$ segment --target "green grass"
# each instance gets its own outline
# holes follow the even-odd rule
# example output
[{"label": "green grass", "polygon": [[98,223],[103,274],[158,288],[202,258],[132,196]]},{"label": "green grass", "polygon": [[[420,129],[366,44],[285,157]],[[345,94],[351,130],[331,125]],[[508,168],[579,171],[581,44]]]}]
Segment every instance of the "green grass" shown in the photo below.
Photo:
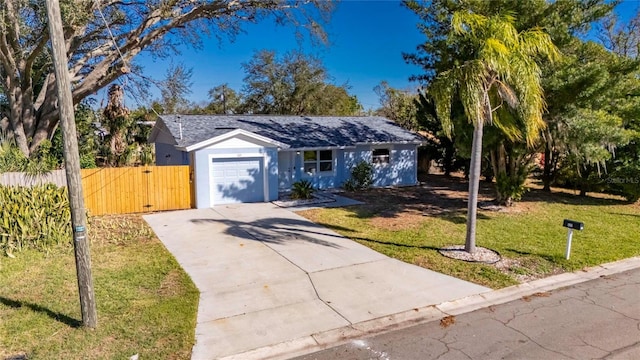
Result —
[{"label": "green grass", "polygon": [[98,327],[93,330],[79,326],[81,319],[73,252],[70,246],[53,249],[46,254],[32,250],[17,253],[15,258],[0,257],[0,358],[24,354],[29,359],[126,359],[137,353],[141,359],[189,359],[193,342],[199,293],[192,282],[139,216],[95,218],[90,229],[92,266],[98,314]]},{"label": "green grass", "polygon": [[[640,255],[640,207],[619,200],[596,198],[582,198],[565,194],[557,194],[541,199],[529,197],[508,212],[479,211],[477,228],[477,245],[498,251],[505,258],[511,260],[511,266],[503,270],[491,265],[465,262],[444,257],[436,251],[444,245],[464,244],[465,234],[464,212],[456,211],[427,216],[417,215],[407,216],[400,199],[394,202],[385,197],[381,200],[395,205],[376,204],[376,196],[380,195],[379,191],[369,197],[364,194],[367,205],[346,208],[318,209],[299,213],[320,224],[324,225],[377,251],[400,260],[494,288],[501,288],[518,283],[522,275],[528,279],[544,277],[553,274],[580,269],[604,263]],[[567,231],[561,224],[564,218],[585,222],[585,231],[574,231],[570,261],[564,259]]]}]

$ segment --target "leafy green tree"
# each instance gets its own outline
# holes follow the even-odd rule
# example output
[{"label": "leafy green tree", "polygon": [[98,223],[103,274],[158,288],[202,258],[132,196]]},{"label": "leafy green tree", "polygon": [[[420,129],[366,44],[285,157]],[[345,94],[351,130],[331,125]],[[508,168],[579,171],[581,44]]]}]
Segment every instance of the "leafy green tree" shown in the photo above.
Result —
[{"label": "leafy green tree", "polygon": [[376,114],[389,118],[401,126],[406,129],[415,131],[420,129],[420,125],[417,118],[417,108],[418,94],[393,88],[385,81],[383,81],[373,89],[379,97],[381,107],[376,110]]},{"label": "leafy green tree", "polygon": [[363,111],[363,107],[358,100],[357,96],[349,94],[347,86],[339,86],[332,84],[324,84],[323,90],[314,96],[315,99],[312,103],[310,114],[341,116],[349,116],[362,115]]},{"label": "leafy green tree", "polygon": [[229,87],[227,83],[211,88],[208,93],[210,102],[203,110],[202,112],[208,114],[227,114],[229,113],[234,114],[240,112],[242,105],[242,98],[235,90]]},{"label": "leafy green tree", "polygon": [[567,46],[564,58],[554,66],[548,68],[543,84],[548,94],[548,111],[545,117],[547,127],[543,132],[543,142],[544,150],[542,179],[546,190],[550,190],[550,185],[558,179],[559,174],[564,174],[565,180],[573,184],[579,184],[584,196],[594,182],[601,182],[600,177],[606,170],[606,163],[612,160],[616,149],[628,144],[633,135],[626,126],[640,115],[640,98],[631,95],[640,92],[640,81],[635,77],[640,67],[640,62],[619,56],[592,42],[583,43],[576,40],[572,46]]},{"label": "leafy green tree", "polygon": [[590,176],[597,172],[599,179],[606,166],[606,162],[611,159],[616,147],[625,145],[629,142],[631,134],[622,127],[622,119],[603,110],[580,109],[571,117],[565,118],[564,124],[566,128],[563,134],[563,141],[566,145],[567,165],[572,167],[577,171],[580,188],[580,194],[584,196],[589,191],[592,181]]},{"label": "leafy green tree", "polygon": [[[403,54],[406,61],[422,67],[423,73],[412,77],[427,85],[432,81],[436,73],[449,68],[473,56],[469,48],[457,48],[450,46],[447,34],[450,28],[450,18],[455,11],[467,11],[487,16],[499,13],[510,13],[514,15],[514,25],[518,31],[524,31],[531,28],[540,27],[549,33],[555,44],[563,49],[568,44],[574,42],[577,36],[585,34],[591,23],[610,13],[615,4],[599,0],[588,1],[566,0],[550,2],[543,0],[520,1],[504,0],[470,0],[462,2],[453,0],[404,0],[403,4],[418,15],[422,21],[418,24],[419,30],[425,34],[426,40],[412,53]],[[509,202],[509,195],[502,193],[504,189],[521,189],[523,182],[522,172],[530,168],[532,156],[538,149],[530,146],[523,149],[519,140],[527,130],[526,127],[508,126],[497,132],[490,130],[488,140],[484,148],[492,167],[508,164],[503,170],[485,168],[484,174],[490,179],[494,173],[502,172],[504,176],[497,177],[498,182],[508,184],[497,184],[497,201]],[[456,113],[462,104],[454,104],[452,120],[456,124],[455,149],[458,156],[469,156],[472,140],[472,136]],[[521,126],[508,111],[498,110],[506,122]],[[544,88],[548,99],[553,99],[556,95]],[[491,161],[492,152],[497,161]],[[542,64],[543,69],[547,68],[547,64]]]},{"label": "leafy green tree", "polygon": [[[637,201],[640,197],[640,89],[638,84],[640,81],[637,77],[638,68],[633,71],[627,72],[622,82],[626,87],[623,92],[626,96],[615,102],[622,110],[618,112],[623,121],[623,126],[630,136],[629,142],[625,145],[617,148],[614,156],[608,161],[607,166],[609,173],[605,181],[607,190],[623,195],[630,201]],[[625,22],[618,19],[616,15],[612,14],[601,22],[601,29],[599,39],[603,46],[624,59],[632,59],[638,61],[640,53],[640,7],[633,16]]]},{"label": "leafy green tree", "polygon": [[256,53],[249,62],[242,64],[246,74],[242,94],[243,101],[242,110],[246,113],[290,115],[355,115],[361,111],[361,107],[354,96],[349,95],[345,85],[339,86],[329,83],[329,76],[319,59],[299,52],[292,52],[285,54],[282,58],[278,58],[275,52],[263,50]]},{"label": "leafy green tree", "polygon": [[[140,52],[147,51],[155,57],[168,57],[174,54],[180,44],[201,46],[202,37],[212,35],[221,40],[234,37],[241,32],[246,24],[271,19],[282,25],[292,25],[298,33],[307,31],[323,41],[327,39],[322,29],[333,8],[333,2],[325,0],[260,0],[216,1],[212,0],[134,1],[100,1],[68,0],[61,2],[62,17],[68,56],[73,102],[77,104],[87,97],[108,86],[121,76],[142,71],[133,61]],[[41,1],[25,1],[7,0],[0,2],[0,89],[7,106],[1,108],[0,120],[4,119],[19,149],[27,156],[34,152],[43,140],[52,138],[59,120],[53,68],[51,64],[46,8]]]},{"label": "leafy green tree", "polygon": [[461,11],[467,11],[486,16],[490,16],[500,13],[510,13],[514,15],[514,25],[518,31],[539,27],[544,29],[551,37],[553,41],[560,49],[564,49],[564,44],[571,41],[577,36],[584,34],[590,29],[592,23],[611,13],[617,2],[611,2],[604,0],[562,0],[558,1],[536,0],[521,1],[507,0],[468,0],[464,1],[454,0],[403,0],[402,4],[418,16],[420,20],[416,27],[424,35],[425,41],[418,46],[414,52],[408,52],[403,54],[404,59],[409,63],[421,67],[423,72],[411,78],[427,85],[436,75],[440,70],[450,68],[454,62],[459,61],[465,49],[457,49],[452,57],[452,50],[448,42],[448,35],[450,28],[450,19],[454,12]]},{"label": "leafy green tree", "polygon": [[[104,134],[97,125],[100,124],[99,114],[92,107],[92,103],[87,100],[85,100],[76,106],[74,119],[75,118],[78,141],[80,162],[81,168],[97,168],[97,159],[103,138]],[[59,127],[54,134],[52,141],[52,154],[60,165],[64,160],[63,152],[63,139],[61,131]]]},{"label": "leafy green tree", "polygon": [[537,62],[542,56],[551,59],[557,57],[557,50],[548,34],[539,29],[534,29],[518,32],[514,25],[514,17],[507,15],[496,15],[488,17],[470,12],[457,12],[452,15],[451,28],[447,41],[452,47],[466,50],[467,54],[471,54],[449,68],[438,72],[429,86],[429,92],[434,99],[436,106],[436,111],[446,133],[452,133],[451,105],[455,98],[459,98],[465,111],[466,116],[474,126],[471,156],[467,226],[465,250],[471,253],[475,252],[475,237],[478,191],[482,153],[482,137],[484,125],[494,123],[493,109],[501,103],[517,110],[517,118],[521,120],[524,126],[524,138],[528,144],[533,144],[544,124],[541,113],[544,105],[542,88],[540,84],[540,69]]}]

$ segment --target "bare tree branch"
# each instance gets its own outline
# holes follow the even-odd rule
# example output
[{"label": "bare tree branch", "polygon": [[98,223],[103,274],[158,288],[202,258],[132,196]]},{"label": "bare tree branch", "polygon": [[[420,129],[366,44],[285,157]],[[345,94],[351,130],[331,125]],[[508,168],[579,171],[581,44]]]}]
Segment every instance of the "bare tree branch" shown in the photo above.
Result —
[{"label": "bare tree branch", "polygon": [[[300,28],[323,37],[322,28],[317,25],[325,21],[333,6],[329,0],[172,0],[168,1],[150,0],[67,0],[63,5],[65,41],[71,77],[73,81],[73,100],[76,104],[126,73],[133,66],[132,61],[141,51],[152,51],[155,55],[162,56],[173,52],[180,43],[199,45],[202,37],[212,35],[219,39],[232,38],[242,31],[243,24],[256,22],[270,17],[278,23],[294,25],[296,33]],[[8,102],[10,130],[15,134],[21,149],[27,154],[36,149],[41,141],[51,136],[58,123],[57,99],[47,46],[48,40],[45,11],[31,1],[3,0],[0,4],[0,89]]]}]

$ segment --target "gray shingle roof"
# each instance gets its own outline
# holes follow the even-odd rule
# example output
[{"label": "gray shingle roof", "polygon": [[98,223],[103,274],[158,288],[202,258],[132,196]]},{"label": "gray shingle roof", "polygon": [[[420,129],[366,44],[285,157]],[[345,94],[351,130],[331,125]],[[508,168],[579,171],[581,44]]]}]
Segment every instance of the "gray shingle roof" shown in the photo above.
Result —
[{"label": "gray shingle roof", "polygon": [[[303,116],[245,115],[162,115],[160,121],[164,123],[176,140],[178,147],[188,147],[235,130],[240,129],[260,135],[287,145],[291,148],[310,148],[352,146],[358,143],[411,143],[427,141],[423,137],[400,127],[390,120],[382,117],[339,117],[317,116],[308,117]],[[180,140],[180,122],[182,135]]]}]

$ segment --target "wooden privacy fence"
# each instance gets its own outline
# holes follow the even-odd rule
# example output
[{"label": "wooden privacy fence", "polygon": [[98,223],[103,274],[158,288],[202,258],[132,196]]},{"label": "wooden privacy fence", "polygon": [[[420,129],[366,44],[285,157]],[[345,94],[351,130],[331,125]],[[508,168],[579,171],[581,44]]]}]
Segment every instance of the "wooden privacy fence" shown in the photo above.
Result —
[{"label": "wooden privacy fence", "polygon": [[[189,166],[147,166],[141,167],[82,169],[81,173],[86,209],[90,215],[119,214],[136,213],[169,210],[187,209],[192,207],[192,200],[189,170]],[[31,186],[49,182],[55,183],[59,186],[66,186],[66,177],[63,170],[56,170],[41,179],[14,173],[0,174],[0,183],[7,185],[22,186]]]}]

